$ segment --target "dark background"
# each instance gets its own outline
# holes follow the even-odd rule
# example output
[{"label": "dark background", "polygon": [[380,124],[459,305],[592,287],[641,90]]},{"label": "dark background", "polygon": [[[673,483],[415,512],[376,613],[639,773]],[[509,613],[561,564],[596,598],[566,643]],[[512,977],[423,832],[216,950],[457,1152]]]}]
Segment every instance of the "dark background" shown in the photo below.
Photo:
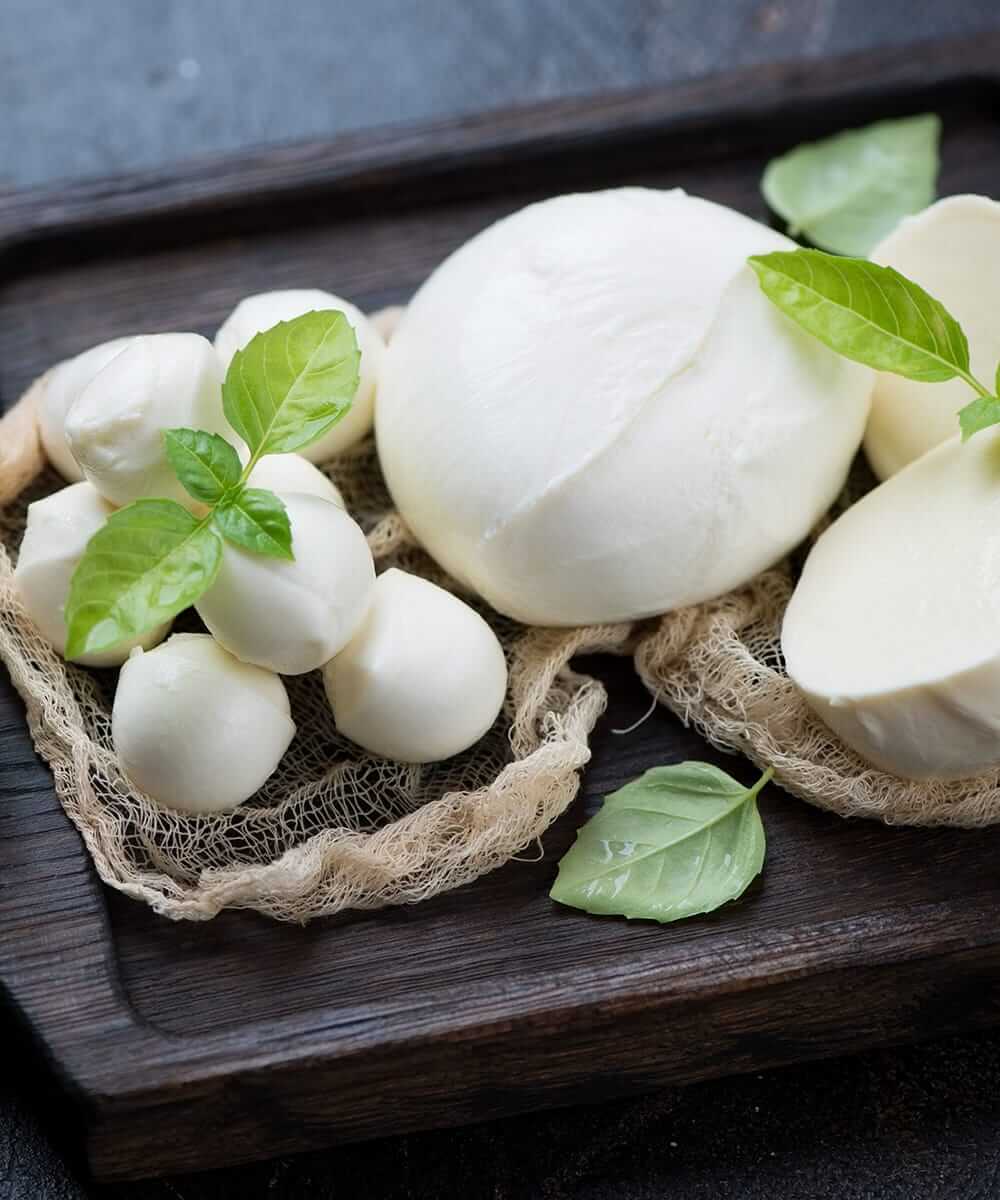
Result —
[{"label": "dark background", "polygon": [[[999,0],[362,0],[91,0],[0,0],[0,188],[27,187],[60,179],[125,171],[268,142],[317,137],[394,122],[432,118],[550,97],[673,81],[755,62],[818,56],[1000,26]],[[663,1092],[641,1100],[518,1118],[462,1131],[425,1134],[197,1177],[108,1188],[90,1186],[58,1147],[67,1136],[43,1106],[29,1099],[31,1079],[18,1054],[18,1035],[0,1013],[0,1200],[325,1200],[329,1198],[422,1200],[453,1195],[469,1200],[515,1200],[780,1197],[784,1200],[1000,1197],[1000,1036],[970,1037]],[[205,1130],[206,1139],[226,1137],[222,1128]]]}]

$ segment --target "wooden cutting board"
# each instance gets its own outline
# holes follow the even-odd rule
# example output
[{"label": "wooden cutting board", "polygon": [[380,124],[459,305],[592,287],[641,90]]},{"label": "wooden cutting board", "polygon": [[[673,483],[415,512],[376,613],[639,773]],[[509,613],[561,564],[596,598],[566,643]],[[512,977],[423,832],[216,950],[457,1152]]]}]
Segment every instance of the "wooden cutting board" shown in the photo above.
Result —
[{"label": "wooden cutting board", "polygon": [[[706,756],[750,780],[749,765],[716,754],[662,711],[626,737],[610,733],[643,713],[647,699],[623,660],[584,664],[607,681],[612,697],[577,804],[550,830],[543,849],[463,889],[417,906],[287,928],[249,914],[224,914],[208,925],[173,924],[101,887],[28,739],[20,703],[4,676],[0,682],[0,982],[22,1030],[67,1104],[97,1175],[118,1178],[220,1165],[343,1141],[469,1121],[992,1024],[1000,1020],[1000,832],[914,831],[832,818],[769,788],[761,803],[770,846],[765,875],[740,902],[709,916],[668,927],[595,918],[554,906],[547,897],[557,861],[602,795],[653,764]],[[944,117],[942,192],[1000,193],[999,36],[744,72],[664,91],[609,96],[252,154],[170,171],[0,198],[0,396],[7,405],[50,363],[118,334],[182,328],[211,333],[242,295],[288,286],[326,286],[369,308],[405,300],[446,253],[497,217],[553,192],[625,184],[678,185],[766,220],[757,185],[766,159],[794,143],[876,118],[933,109]]]}]

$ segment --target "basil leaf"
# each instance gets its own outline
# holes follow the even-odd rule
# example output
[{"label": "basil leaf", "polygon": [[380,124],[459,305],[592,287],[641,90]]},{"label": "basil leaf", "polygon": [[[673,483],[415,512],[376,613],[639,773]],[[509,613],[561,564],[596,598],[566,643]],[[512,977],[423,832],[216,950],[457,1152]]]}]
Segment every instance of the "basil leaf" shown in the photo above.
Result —
[{"label": "basil leaf", "polygon": [[906,216],[925,209],[935,198],[939,159],[940,118],[932,113],[895,120],[887,120],[798,147],[767,164],[760,188],[769,206],[788,222],[790,236],[806,235],[815,245],[840,254],[865,257]]},{"label": "basil leaf", "polygon": [[203,431],[181,428],[165,431],[163,436],[168,459],[182,485],[192,497],[207,504],[217,503],[225,493],[239,482],[242,472],[242,467],[236,450],[221,436]]},{"label": "basil leaf", "polygon": [[938,382],[960,377],[970,382],[968,342],[959,324],[936,299],[894,270],[861,259],[841,258],[818,250],[797,250],[750,257],[749,261],[765,294],[788,316],[821,341],[840,354],[874,368],[924,382]]},{"label": "basil leaf", "polygon": [[1000,423],[1000,400],[996,397],[978,397],[959,411],[959,419],[963,442],[977,432],[994,425]]},{"label": "basil leaf", "polygon": [[223,386],[223,404],[227,421],[257,455],[297,451],[322,436],[348,411],[359,383],[360,354],[354,330],[343,313],[335,311],[314,311],[258,334],[232,359]]},{"label": "basil leaf", "polygon": [[208,523],[200,521],[181,505],[171,500],[151,499],[138,501],[114,513],[91,539],[72,577],[65,615],[68,633],[66,657],[70,659],[112,648],[123,641],[136,638],[167,621],[198,599],[214,580],[221,561],[222,541]]},{"label": "basil leaf", "polygon": [[599,915],[614,915],[668,922],[711,911],[740,895],[763,868],[765,835],[756,804],[756,796],[771,776],[770,770],[749,790],[717,767],[705,763],[685,762],[677,765],[655,768],[605,798],[603,808],[578,831],[576,842],[561,860],[557,878],[549,896],[558,902]]},{"label": "basil leaf", "polygon": [[294,559],[291,528],[285,505],[273,492],[264,489],[246,488],[214,510],[213,519],[219,531],[227,541],[262,555],[290,560]]}]

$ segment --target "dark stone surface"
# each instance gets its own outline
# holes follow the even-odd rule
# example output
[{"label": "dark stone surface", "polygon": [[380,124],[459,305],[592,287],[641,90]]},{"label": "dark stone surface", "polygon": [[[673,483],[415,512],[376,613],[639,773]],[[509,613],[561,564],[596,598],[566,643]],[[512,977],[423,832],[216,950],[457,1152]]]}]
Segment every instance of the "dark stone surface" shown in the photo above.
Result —
[{"label": "dark stone surface", "polygon": [[[0,186],[22,186],[67,177],[124,170],[261,143],[480,109],[549,96],[668,81],[742,64],[967,32],[1000,24],[997,0],[782,0],[615,0],[353,0],[296,0],[295,5],[206,0],[0,0]],[[19,1032],[0,1022],[0,1200],[283,1200],[336,1197],[533,1199],[780,1196],[785,1200],[928,1197],[964,1200],[1000,1196],[1000,1036],[971,1037],[670,1091],[646,1099],[520,1118],[465,1130],[421,1135],[192,1178],[101,1189],[88,1183],[57,1147],[69,1136],[51,1105],[27,1098],[32,1078],[16,1053]]]}]

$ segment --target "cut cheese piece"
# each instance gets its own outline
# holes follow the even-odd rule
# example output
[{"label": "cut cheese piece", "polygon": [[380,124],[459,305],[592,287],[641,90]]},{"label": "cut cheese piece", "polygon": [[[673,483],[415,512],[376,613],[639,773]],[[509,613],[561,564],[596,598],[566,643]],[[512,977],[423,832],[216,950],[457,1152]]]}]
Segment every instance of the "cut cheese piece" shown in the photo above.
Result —
[{"label": "cut cheese piece", "polygon": [[[1000,349],[1000,204],[983,196],[962,195],[945,198],[919,214],[905,219],[872,253],[873,262],[892,267],[924,288],[958,320],[968,337],[972,372],[991,387]],[[921,383],[890,374],[878,375],[864,446],[875,473],[884,480],[937,444],[953,436],[958,428],[957,412],[975,397],[968,384],[958,379],[942,383]]]},{"label": "cut cheese piece", "polygon": [[788,673],[823,719],[849,746],[875,765],[903,777],[948,779],[976,775],[1000,764],[1000,428],[980,433],[963,446],[957,437],[942,444],[864,497],[823,534],[810,554],[783,621],[782,642]]},{"label": "cut cheese piece", "polygon": [[386,353],[375,413],[380,462],[396,505],[419,540],[446,569],[507,615],[533,624],[570,625],[638,618],[709,598],[744,582],[795,546],[835,497],[862,436],[874,373],[837,356],[788,320],[763,296],[746,262],[748,255],[793,247],[787,239],[731,210],[682,193],[634,188],[557,198],[530,207],[480,233],[437,269],[407,308]]}]

